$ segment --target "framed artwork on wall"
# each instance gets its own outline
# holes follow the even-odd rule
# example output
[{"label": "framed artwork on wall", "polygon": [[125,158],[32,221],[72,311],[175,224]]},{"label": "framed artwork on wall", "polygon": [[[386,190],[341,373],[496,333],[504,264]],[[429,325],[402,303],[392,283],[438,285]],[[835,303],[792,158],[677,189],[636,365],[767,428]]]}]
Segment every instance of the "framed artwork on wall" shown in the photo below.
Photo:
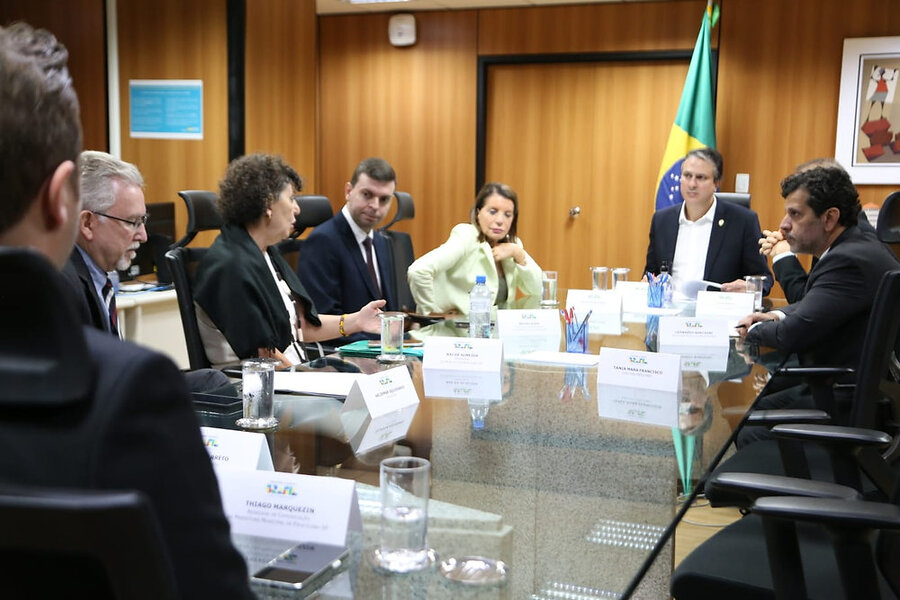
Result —
[{"label": "framed artwork on wall", "polygon": [[844,40],[835,153],[835,158],[848,170],[855,184],[900,184],[900,98],[896,96],[900,73],[900,37],[876,37],[872,38],[848,38]]}]

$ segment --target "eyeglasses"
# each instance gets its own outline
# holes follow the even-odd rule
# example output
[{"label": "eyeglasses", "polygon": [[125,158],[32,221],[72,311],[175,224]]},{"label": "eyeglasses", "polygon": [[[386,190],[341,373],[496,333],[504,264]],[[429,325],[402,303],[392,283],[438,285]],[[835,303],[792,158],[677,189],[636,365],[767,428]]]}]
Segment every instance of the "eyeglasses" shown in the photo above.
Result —
[{"label": "eyeglasses", "polygon": [[94,214],[112,219],[129,224],[135,232],[143,225],[145,227],[151,216],[147,213],[146,213],[137,219],[133,220],[117,217],[104,213],[96,211],[90,211]]}]

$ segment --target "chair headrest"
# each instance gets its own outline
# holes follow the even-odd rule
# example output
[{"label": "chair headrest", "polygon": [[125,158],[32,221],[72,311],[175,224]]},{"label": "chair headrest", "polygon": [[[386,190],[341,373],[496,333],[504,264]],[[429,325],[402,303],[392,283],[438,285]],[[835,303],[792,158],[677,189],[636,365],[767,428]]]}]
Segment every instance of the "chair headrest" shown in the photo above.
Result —
[{"label": "chair headrest", "polygon": [[205,190],[182,190],[177,193],[185,202],[188,219],[185,236],[173,244],[173,247],[185,246],[193,240],[197,233],[203,231],[220,229],[224,222],[216,204],[217,196],[214,192]]},{"label": "chair headrest", "polygon": [[396,212],[392,220],[385,225],[381,230],[387,230],[395,223],[402,220],[406,220],[414,218],[415,214],[415,209],[413,200],[411,195],[408,193],[400,191],[395,191],[394,194],[397,200],[396,204],[397,208]]},{"label": "chair headrest", "polygon": [[876,232],[879,239],[885,243],[900,243],[900,191],[889,194],[880,208],[876,229]]},{"label": "chair headrest", "polygon": [[294,231],[290,237],[296,237],[303,233],[307,228],[316,226],[330,219],[333,215],[333,210],[330,201],[326,196],[320,195],[295,195],[294,198],[300,208],[300,212],[294,224]]},{"label": "chair headrest", "polygon": [[83,327],[70,300],[71,293],[65,285],[59,272],[41,255],[29,249],[0,247],[0,275],[6,283],[0,289],[0,314],[5,321],[0,332],[0,408],[18,407],[41,408],[58,407],[86,398],[92,387],[94,376],[85,358],[88,352]]}]

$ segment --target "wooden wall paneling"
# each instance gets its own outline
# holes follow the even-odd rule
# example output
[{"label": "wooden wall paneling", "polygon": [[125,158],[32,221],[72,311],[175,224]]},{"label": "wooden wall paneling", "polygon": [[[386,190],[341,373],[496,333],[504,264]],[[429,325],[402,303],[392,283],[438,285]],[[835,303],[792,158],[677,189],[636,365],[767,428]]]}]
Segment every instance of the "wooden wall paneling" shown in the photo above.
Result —
[{"label": "wooden wall paneling", "polygon": [[304,193],[318,193],[317,166],[317,104],[318,66],[317,23],[314,3],[291,0],[255,0],[247,3],[246,50],[246,153],[261,152],[281,155],[304,177]]},{"label": "wooden wall paneling", "polygon": [[[146,194],[147,202],[176,201],[177,234],[182,235],[186,223],[186,212],[175,193],[182,189],[215,189],[227,166],[228,156],[226,3],[219,0],[130,0],[118,3],[118,25],[121,111],[122,158],[138,165],[147,183]],[[203,118],[204,136],[202,140],[145,139],[129,137],[129,106],[128,87],[130,79],[201,79],[203,83]],[[199,235],[197,244],[208,245],[215,236],[213,232]]]},{"label": "wooden wall paneling", "polygon": [[[559,271],[561,287],[588,287],[590,266],[629,267],[632,279],[639,279],[644,265],[659,166],[687,70],[687,61],[632,61],[570,64],[491,66],[489,77],[486,176],[512,185],[520,197],[519,231],[529,252],[543,268]],[[581,210],[580,217],[570,218],[569,209],[577,205]]]},{"label": "wooden wall paneling", "polygon": [[[861,0],[851,3],[840,0],[798,0],[788,3],[772,0],[723,0],[722,5],[717,124],[718,145],[725,158],[724,189],[733,190],[734,174],[740,172],[750,173],[753,208],[758,212],[763,228],[777,227],[784,215],[779,183],[796,165],[812,158],[834,156],[834,149],[843,43],[846,37],[870,37],[900,34],[900,14],[895,0]],[[880,205],[886,195],[900,186],[859,185],[861,202]]]},{"label": "wooden wall paneling", "polygon": [[69,53],[68,65],[79,99],[85,149],[108,150],[107,113],[107,89],[105,63],[105,29],[103,0],[70,0],[65,3],[65,10],[60,10],[62,4],[49,0],[4,0],[0,5],[0,26],[16,21],[24,21],[32,25],[52,32],[66,47]]},{"label": "wooden wall paneling", "polygon": [[696,40],[706,2],[701,0],[687,0],[672,2],[603,3],[587,5],[549,6],[527,8],[479,10],[478,50],[480,55],[511,54],[664,50],[692,48]]},{"label": "wooden wall paneling", "polygon": [[360,160],[369,156],[380,156],[391,162],[398,174],[398,189],[411,193],[415,201],[417,216],[413,221],[397,223],[396,229],[411,232],[417,256],[444,242],[452,225],[465,220],[473,198],[475,151],[476,53],[476,11],[430,12],[416,13],[418,41],[413,47],[397,48],[390,46],[387,35],[388,14],[320,17],[320,117],[319,192],[329,196],[336,211],[344,204],[343,186]]}]

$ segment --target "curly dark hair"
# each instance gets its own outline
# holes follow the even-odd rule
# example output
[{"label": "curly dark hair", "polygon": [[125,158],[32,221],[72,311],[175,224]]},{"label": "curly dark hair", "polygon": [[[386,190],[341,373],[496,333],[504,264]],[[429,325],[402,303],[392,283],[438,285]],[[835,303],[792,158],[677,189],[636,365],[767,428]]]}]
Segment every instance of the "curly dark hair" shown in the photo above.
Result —
[{"label": "curly dark hair", "polygon": [[219,184],[220,191],[217,204],[225,222],[231,224],[245,226],[259,219],[276,200],[287,185],[291,185],[296,193],[302,191],[302,180],[298,173],[279,156],[258,153],[243,156],[234,160],[229,164],[224,177]]},{"label": "curly dark hair", "polygon": [[840,212],[839,224],[848,227],[856,225],[861,208],[858,193],[848,173],[842,167],[820,166],[791,174],[784,178],[781,182],[782,197],[786,197],[798,189],[804,189],[809,195],[807,203],[816,216],[821,216],[829,207],[837,207]]}]

